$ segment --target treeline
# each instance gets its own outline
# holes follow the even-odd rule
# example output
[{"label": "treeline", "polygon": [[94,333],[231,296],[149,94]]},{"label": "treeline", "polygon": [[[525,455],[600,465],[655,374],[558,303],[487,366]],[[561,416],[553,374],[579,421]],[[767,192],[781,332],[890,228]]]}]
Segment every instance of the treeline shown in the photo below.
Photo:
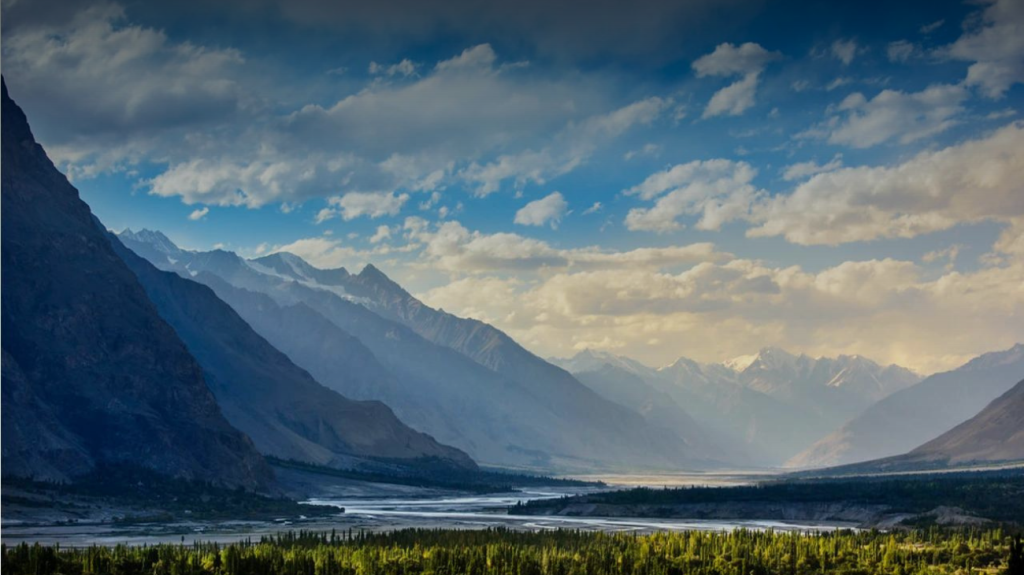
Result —
[{"label": "treeline", "polygon": [[961,508],[970,513],[996,521],[1024,523],[1024,473],[1017,471],[953,474],[934,474],[929,476],[785,481],[768,482],[749,486],[725,487],[686,487],[661,489],[639,488],[546,500],[536,500],[510,508],[510,513],[525,514],[559,508],[576,503],[592,503],[670,507],[678,505],[709,503],[841,503],[861,505],[884,505],[894,512],[923,513],[941,506]]},{"label": "treeline", "polygon": [[738,530],[730,533],[700,532],[659,533],[650,535],[612,534],[560,530],[535,533],[496,529],[481,531],[437,530],[408,530],[384,534],[346,533],[299,533],[252,542],[225,545],[209,544],[70,549],[24,544],[2,550],[2,570],[5,575],[34,575],[46,573],[108,575],[165,574],[190,575],[397,575],[401,574],[500,575],[593,575],[616,574],[668,575],[964,575],[973,573],[1021,575],[1024,547],[1001,530],[975,531],[935,530],[897,533],[851,532],[808,534]]}]

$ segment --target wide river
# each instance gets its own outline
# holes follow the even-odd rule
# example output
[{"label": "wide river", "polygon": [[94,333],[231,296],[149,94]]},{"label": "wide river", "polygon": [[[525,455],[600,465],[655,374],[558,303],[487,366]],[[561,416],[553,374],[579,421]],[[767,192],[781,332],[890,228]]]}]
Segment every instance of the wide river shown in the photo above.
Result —
[{"label": "wide river", "polygon": [[416,528],[478,529],[501,526],[525,530],[569,529],[640,532],[672,530],[730,530],[738,528],[788,530],[830,530],[850,525],[751,520],[724,521],[646,518],[551,517],[509,516],[505,509],[519,501],[561,497],[581,490],[562,488],[529,488],[518,492],[477,496],[436,495],[428,497],[406,496],[371,496],[313,499],[308,502],[345,508],[337,516],[313,518],[282,518],[276,521],[255,521],[184,522],[122,525],[100,524],[50,525],[21,525],[4,522],[1,541],[9,545],[21,542],[59,543],[64,546],[173,543],[189,543],[196,540],[228,542],[296,529],[374,531]]}]

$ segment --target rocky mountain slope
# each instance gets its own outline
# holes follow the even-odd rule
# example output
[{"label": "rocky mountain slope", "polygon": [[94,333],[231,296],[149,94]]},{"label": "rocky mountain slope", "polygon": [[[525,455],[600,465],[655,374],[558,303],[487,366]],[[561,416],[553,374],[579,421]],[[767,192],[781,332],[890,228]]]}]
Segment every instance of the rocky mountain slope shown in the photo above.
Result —
[{"label": "rocky mountain slope", "polygon": [[2,89],[2,344],[2,466],[4,475],[59,481],[71,480],[106,464],[132,464],[172,476],[261,489],[272,482],[270,471],[250,440],[227,422],[203,378],[203,371],[172,328],[160,316],[133,274],[116,254],[77,191],[53,165],[35,141],[23,112],[10,98],[5,82]]}]

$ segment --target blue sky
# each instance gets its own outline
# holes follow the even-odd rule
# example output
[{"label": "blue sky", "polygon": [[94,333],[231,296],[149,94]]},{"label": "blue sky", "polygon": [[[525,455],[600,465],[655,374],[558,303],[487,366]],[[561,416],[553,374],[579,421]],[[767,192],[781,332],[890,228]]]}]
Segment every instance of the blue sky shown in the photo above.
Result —
[{"label": "blue sky", "polygon": [[975,2],[596,2],[583,11],[573,3],[359,2],[88,2],[4,0],[3,71],[13,96],[26,109],[37,136],[108,228],[158,228],[186,248],[227,248],[248,256],[288,249],[323,267],[378,265],[430,304],[495,323],[542,355],[566,355],[587,347],[604,348],[662,365],[682,355],[715,362],[771,344],[815,355],[857,353],[931,372],[1024,339],[1024,166],[1020,112],[1024,78],[1024,4],[1018,0]]}]

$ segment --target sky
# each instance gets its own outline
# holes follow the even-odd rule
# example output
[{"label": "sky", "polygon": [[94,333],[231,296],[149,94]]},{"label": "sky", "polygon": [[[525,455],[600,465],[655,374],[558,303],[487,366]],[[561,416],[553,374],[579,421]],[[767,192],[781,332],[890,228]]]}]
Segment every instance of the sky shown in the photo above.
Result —
[{"label": "sky", "polygon": [[771,345],[810,355],[858,354],[928,373],[955,367],[979,354],[1024,340],[1024,0],[814,2],[738,0],[546,2],[234,0],[130,1],[2,0],[2,71],[12,96],[25,109],[38,139],[109,229],[158,229],[187,249],[229,249],[247,257],[288,250],[319,266],[357,270],[372,262],[430,305],[495,324],[540,356],[567,356],[589,347],[626,355],[657,366],[682,357],[718,362]]}]

